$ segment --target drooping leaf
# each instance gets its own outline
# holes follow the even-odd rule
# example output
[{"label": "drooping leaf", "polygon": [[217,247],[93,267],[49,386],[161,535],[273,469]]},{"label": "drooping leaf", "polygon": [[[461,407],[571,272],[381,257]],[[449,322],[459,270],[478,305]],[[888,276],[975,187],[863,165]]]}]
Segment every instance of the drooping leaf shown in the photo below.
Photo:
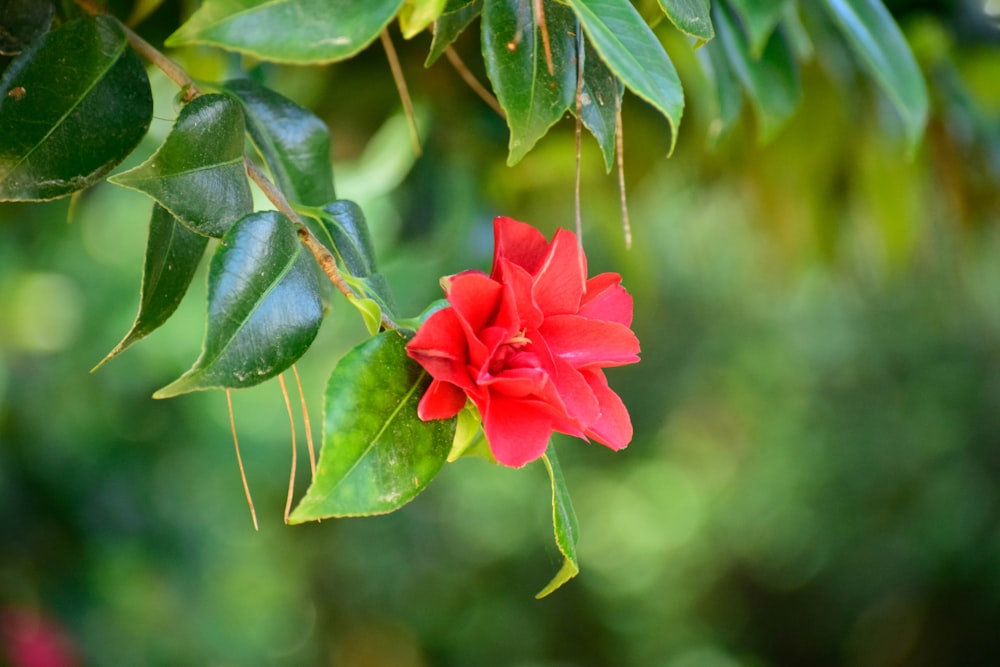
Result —
[{"label": "drooping leaf", "polygon": [[769,39],[775,30],[789,4],[789,0],[726,0],[732,9],[733,14],[738,17],[742,25],[742,31],[748,40],[750,58],[756,59],[760,57]]},{"label": "drooping leaf", "polygon": [[848,43],[870,74],[886,94],[901,117],[910,150],[914,150],[924,130],[928,112],[928,98],[926,85],[907,42],[890,14],[880,0],[824,0],[824,5],[846,38]]},{"label": "drooping leaf", "polygon": [[326,388],[324,438],[315,476],[305,496],[290,516],[291,524],[331,517],[359,516],[389,513],[410,501],[426,487],[444,464],[453,439],[455,419],[422,422],[417,415],[417,405],[430,381],[429,376],[405,354],[405,340],[394,332],[383,332],[354,348],[335,367]]},{"label": "drooping leaf", "polygon": [[208,278],[208,319],[202,353],[191,369],[174,382],[155,393],[154,398],[165,398],[192,391],[217,388],[240,388],[253,386],[283,372],[306,351],[317,334],[323,315],[321,293],[314,262],[299,242],[291,222],[276,210],[252,213],[236,222],[226,234],[211,261]]},{"label": "drooping leaf", "polygon": [[721,39],[715,39],[707,44],[697,52],[702,66],[715,89],[715,101],[714,116],[709,125],[709,142],[714,145],[725,138],[738,121],[742,108],[742,94],[739,82],[731,66]]},{"label": "drooping leaf", "polygon": [[399,12],[399,22],[401,32],[404,38],[409,39],[417,35],[437,19],[445,9],[446,0],[404,0],[403,5]]},{"label": "drooping leaf", "polygon": [[204,253],[209,238],[194,233],[178,222],[166,209],[154,203],[150,224],[141,288],[139,311],[129,331],[113,350],[96,366],[95,370],[139,340],[151,333],[165,323],[178,307],[187,290]]},{"label": "drooping leaf", "polygon": [[543,598],[556,590],[579,573],[579,569],[576,550],[579,530],[577,520],[561,468],[558,461],[553,444],[550,442],[545,455],[542,457],[550,477],[552,488],[553,523],[556,544],[565,559],[561,568],[547,586],[537,594],[535,598]]},{"label": "drooping leaf", "polygon": [[550,0],[543,1],[544,19],[548,34],[552,68],[551,73],[538,17],[534,12],[534,2],[522,0],[486,0],[482,17],[482,44],[487,73],[500,104],[506,113],[510,134],[508,164],[515,165],[569,108],[573,102],[576,86],[575,40],[576,23],[572,13],[565,7]]},{"label": "drooping leaf", "polygon": [[153,111],[151,91],[144,67],[131,49],[114,19],[101,16],[71,21],[37,39],[10,64],[0,80],[0,201],[55,199],[93,185],[130,154],[148,130]]},{"label": "drooping leaf", "polygon": [[166,40],[167,47],[188,44],[207,44],[252,55],[263,60],[301,64],[333,62],[353,56],[373,41],[399,11],[403,0],[243,0],[206,0],[187,22]]},{"label": "drooping leaf", "polygon": [[713,16],[717,34],[729,63],[746,91],[757,115],[760,141],[765,142],[773,138],[794,112],[801,98],[801,87],[795,60],[787,41],[780,30],[772,33],[760,58],[756,60],[750,53],[750,47],[744,34],[734,23],[730,12],[720,4],[713,7]]},{"label": "drooping leaf", "polygon": [[666,117],[672,129],[671,152],[675,144],[684,104],[683,90],[674,66],[659,41],[628,0],[567,0],[577,15],[595,49],[614,74],[635,94],[649,103]]},{"label": "drooping leaf", "polygon": [[704,42],[711,40],[715,36],[710,16],[710,0],[659,0],[660,5],[667,16],[676,27],[683,32]]},{"label": "drooping leaf", "polygon": [[[607,170],[609,173],[613,166],[616,143],[617,113],[623,90],[617,79],[593,48],[589,39],[584,39],[584,79],[582,89],[581,119],[584,125],[595,138],[601,148]],[[575,104],[572,109],[575,113]]]},{"label": "drooping leaf", "polygon": [[55,8],[52,3],[42,0],[5,0],[0,6],[0,55],[10,56],[19,54],[24,48],[49,30],[51,26]]},{"label": "drooping leaf", "polygon": [[145,193],[169,211],[181,222],[197,233],[214,237],[222,237],[234,222],[252,211],[252,196],[244,166],[244,148],[245,140],[243,114],[237,102],[227,95],[210,94],[197,97],[183,108],[169,135],[154,155],[142,164],[108,179],[112,183]]},{"label": "drooping leaf", "polygon": [[429,53],[425,63],[425,67],[432,65],[482,11],[483,7],[483,0],[450,0],[446,5],[444,11],[433,24],[433,38]]},{"label": "drooping leaf", "polygon": [[336,198],[334,190],[331,157],[331,139],[329,129],[323,121],[310,111],[272,90],[248,79],[226,81],[225,89],[235,95],[243,106],[247,129],[255,145],[264,158],[278,186],[290,201],[311,206],[320,206]]}]

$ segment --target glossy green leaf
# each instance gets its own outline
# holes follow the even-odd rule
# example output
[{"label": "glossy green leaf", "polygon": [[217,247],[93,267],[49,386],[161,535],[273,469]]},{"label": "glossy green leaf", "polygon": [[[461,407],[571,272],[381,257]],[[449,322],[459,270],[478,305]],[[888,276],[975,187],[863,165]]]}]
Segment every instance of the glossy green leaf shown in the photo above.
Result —
[{"label": "glossy green leaf", "polygon": [[912,152],[918,144],[926,124],[928,111],[928,96],[925,82],[908,44],[889,12],[879,0],[824,0],[824,5],[865,67],[889,98],[902,119],[908,144]]},{"label": "glossy green leaf", "polygon": [[790,3],[789,0],[726,0],[735,15],[740,21],[742,25],[742,31],[748,40],[750,58],[756,59],[760,57],[771,36],[777,27]]},{"label": "glossy green leaf", "polygon": [[398,16],[401,32],[404,38],[409,39],[417,35],[437,19],[445,9],[446,0],[405,0]]},{"label": "glossy green leaf", "polygon": [[225,89],[236,97],[243,107],[247,129],[254,144],[263,157],[276,183],[289,201],[310,206],[320,206],[336,198],[334,190],[331,155],[331,136],[327,125],[315,114],[276,92],[248,79],[226,81]]},{"label": "glossy green leaf", "polygon": [[0,5],[0,55],[7,56],[17,55],[26,47],[49,30],[51,26],[55,8],[53,4],[45,0],[5,0]]},{"label": "glossy green leaf", "polygon": [[323,314],[321,292],[314,261],[300,243],[291,222],[276,210],[252,213],[238,221],[223,238],[211,261],[208,278],[208,320],[202,354],[190,370],[177,380],[154,394],[154,398],[165,398],[192,391],[216,388],[240,388],[253,386],[283,372],[308,349],[318,332]]},{"label": "glossy green leaf", "polygon": [[9,65],[0,82],[0,201],[54,199],[93,185],[130,154],[148,130],[153,111],[151,91],[144,67],[129,47],[119,25],[109,17],[98,17],[71,21],[38,39]]},{"label": "glossy green leaf", "polygon": [[334,517],[359,516],[388,513],[410,501],[424,489],[444,464],[453,439],[455,419],[422,422],[417,415],[417,405],[431,379],[405,352],[405,340],[394,332],[383,332],[354,348],[335,367],[326,389],[324,439],[315,477],[305,496],[290,516],[291,523]]},{"label": "glossy green leaf", "polygon": [[[613,166],[616,143],[617,114],[623,90],[615,76],[594,50],[589,41],[585,38],[584,78],[581,94],[581,119],[584,125],[596,139],[601,149],[607,170],[609,173]],[[575,104],[572,108],[575,114]]]},{"label": "glossy green leaf", "polygon": [[667,16],[676,27],[683,32],[702,41],[709,41],[715,36],[710,16],[710,0],[659,0],[660,5]]},{"label": "glossy green leaf", "polygon": [[403,0],[223,0],[206,0],[191,18],[166,40],[167,47],[188,44],[207,44],[252,55],[263,60],[292,63],[324,63],[345,59],[359,52],[374,40],[398,12]]},{"label": "glossy green leaf", "polygon": [[376,335],[381,329],[381,325],[382,311],[378,303],[374,299],[368,298],[359,298],[349,294],[346,298],[360,313],[369,335]]},{"label": "glossy green leaf", "polygon": [[151,158],[139,166],[110,178],[109,182],[145,193],[169,211],[181,222],[197,233],[214,237],[222,237],[233,223],[252,210],[252,196],[244,166],[244,152],[245,138],[243,114],[238,103],[227,95],[211,94],[198,97],[184,107],[164,143]]},{"label": "glossy green leaf", "polygon": [[537,594],[535,598],[543,598],[556,590],[579,573],[579,569],[576,550],[579,530],[577,520],[561,468],[557,459],[554,445],[550,442],[545,455],[542,457],[550,477],[552,488],[553,524],[556,545],[564,557],[564,562],[561,568],[545,588]]},{"label": "glossy green leaf", "polygon": [[795,111],[801,98],[801,87],[795,60],[787,41],[781,31],[775,31],[771,36],[760,58],[756,59],[751,55],[746,36],[734,23],[732,15],[722,5],[716,5],[713,14],[716,31],[729,63],[749,96],[758,118],[759,137],[762,142],[768,141],[775,136]]},{"label": "glossy green leaf", "polygon": [[433,24],[433,38],[429,53],[424,66],[428,67],[435,62],[469,25],[477,17],[482,13],[483,5],[483,0],[460,0],[447,3],[444,11]]},{"label": "glossy green leaf", "polygon": [[510,133],[508,165],[516,164],[569,108],[574,99],[576,87],[575,37],[576,23],[572,13],[564,6],[545,0],[543,6],[553,68],[551,73],[533,2],[522,0],[486,0],[482,16],[482,44],[487,73],[499,102],[506,113]]},{"label": "glossy green leaf", "polygon": [[675,144],[684,104],[683,89],[672,62],[659,41],[628,0],[567,0],[576,13],[594,47],[611,70],[632,92],[652,105],[666,117],[672,129],[671,152]]},{"label": "glossy green leaf", "polygon": [[139,311],[129,331],[117,346],[96,366],[95,370],[120,353],[161,326],[175,311],[186,293],[208,243],[208,238],[194,233],[178,222],[166,209],[154,204],[149,231],[141,286]]}]

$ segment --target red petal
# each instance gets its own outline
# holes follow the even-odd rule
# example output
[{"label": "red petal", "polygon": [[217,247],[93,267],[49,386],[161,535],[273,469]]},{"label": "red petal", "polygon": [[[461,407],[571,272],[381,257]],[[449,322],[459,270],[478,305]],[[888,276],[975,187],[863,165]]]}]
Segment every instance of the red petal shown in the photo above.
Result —
[{"label": "red petal", "polygon": [[559,315],[547,317],[539,331],[551,351],[577,368],[588,365],[603,367],[621,365],[638,362],[639,342],[634,333],[627,327],[620,323],[589,319],[575,315]]},{"label": "red petal", "polygon": [[480,386],[489,387],[491,393],[496,392],[512,398],[523,398],[527,396],[538,395],[544,391],[548,376],[545,372],[537,368],[507,369],[500,374],[478,382]]},{"label": "red petal", "polygon": [[576,235],[560,228],[553,239],[549,252],[535,276],[535,284],[533,290],[534,301],[545,315],[575,313],[579,310],[581,299],[583,295],[586,270],[586,261]]},{"label": "red petal", "polygon": [[435,313],[420,326],[415,336],[406,346],[407,354],[416,361],[436,379],[450,382],[466,387],[472,384],[467,368],[468,349],[466,336],[461,321],[453,308],[445,308]]},{"label": "red petal", "polygon": [[617,322],[626,326],[631,326],[633,314],[633,301],[631,295],[620,285],[621,277],[614,273],[604,273],[596,276],[587,281],[585,294],[581,302],[581,306],[578,314],[586,318]]},{"label": "red petal", "polygon": [[421,420],[425,421],[451,418],[458,414],[465,404],[467,399],[465,392],[457,386],[449,382],[434,380],[425,392],[418,405],[418,415]]},{"label": "red petal", "polygon": [[541,233],[532,226],[508,217],[501,216],[494,219],[494,235],[495,243],[493,277],[497,274],[499,261],[502,257],[523,268],[533,275],[544,257],[549,245]]},{"label": "red petal", "polygon": [[620,398],[609,386],[603,371],[596,369],[584,369],[582,372],[590,385],[601,406],[601,415],[586,431],[587,435],[596,441],[609,447],[614,450],[620,450],[627,446],[633,437],[633,429],[628,412]]},{"label": "red petal", "polygon": [[552,420],[545,405],[536,401],[508,398],[490,391],[484,418],[484,431],[494,456],[499,463],[512,467],[520,467],[540,457],[545,451],[552,433]]},{"label": "red petal", "polygon": [[557,356],[555,362],[557,373],[552,377],[555,388],[568,416],[578,424],[580,428],[585,428],[594,422],[600,415],[600,405],[591,387],[583,375],[568,363]]},{"label": "red petal", "polygon": [[469,326],[472,332],[476,332],[492,322],[495,317],[500,304],[503,288],[501,284],[482,273],[476,272],[466,272],[452,277],[447,296],[448,300],[462,318]]},{"label": "red petal", "polygon": [[515,305],[519,322],[518,327],[532,329],[538,327],[543,318],[542,312],[535,302],[532,293],[534,281],[533,276],[520,266],[501,258],[494,270],[497,275],[497,279],[504,284],[505,288],[510,290],[511,297]]}]

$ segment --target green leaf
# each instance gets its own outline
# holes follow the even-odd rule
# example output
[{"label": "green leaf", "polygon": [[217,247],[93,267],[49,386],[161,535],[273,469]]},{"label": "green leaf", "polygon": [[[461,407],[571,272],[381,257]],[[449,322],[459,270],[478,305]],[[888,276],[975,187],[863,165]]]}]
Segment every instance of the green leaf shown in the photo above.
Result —
[{"label": "green leaf", "polygon": [[71,21],[38,39],[9,65],[0,82],[0,201],[56,199],[93,185],[130,154],[148,130],[153,111],[151,91],[144,67],[128,46],[124,35],[115,20],[102,16]]},{"label": "green leaf", "polygon": [[347,299],[360,313],[369,335],[376,335],[381,329],[381,325],[382,311],[378,303],[374,300],[370,298],[359,298],[348,294]]},{"label": "green leaf", "polygon": [[445,9],[446,0],[405,0],[399,12],[398,18],[402,35],[406,39],[410,39],[418,34],[439,17]]},{"label": "green leaf", "polygon": [[190,370],[177,380],[154,394],[154,398],[165,398],[192,391],[216,388],[240,388],[253,386],[283,372],[306,351],[316,336],[323,316],[321,293],[314,262],[299,242],[293,226],[285,216],[275,211],[252,213],[241,219],[227,232],[211,261],[208,278],[208,320],[202,354]]},{"label": "green leaf", "polygon": [[760,58],[769,39],[775,30],[789,4],[789,0],[727,0],[732,10],[740,19],[742,23],[742,30],[748,41],[750,57],[754,59]]},{"label": "green leaf", "polygon": [[889,98],[902,119],[909,148],[911,152],[916,148],[926,124],[928,112],[928,96],[925,82],[908,44],[889,12],[879,0],[824,0],[824,5],[865,67]]},{"label": "green leaf", "polygon": [[459,0],[459,3],[447,2],[444,13],[434,22],[432,43],[425,63],[425,67],[432,65],[482,11],[483,7],[483,0]]},{"label": "green leaf", "polygon": [[208,238],[194,233],[179,223],[166,209],[154,204],[150,225],[140,295],[139,311],[130,330],[121,341],[94,369],[95,370],[120,353],[161,326],[176,310],[188,289],[208,242]]},{"label": "green leaf", "polygon": [[197,97],[182,109],[174,126],[164,143],[151,158],[139,166],[110,178],[112,183],[145,193],[169,211],[181,222],[197,233],[214,237],[222,237],[234,222],[252,211],[252,194],[246,176],[243,157],[245,141],[243,114],[237,102],[227,95],[210,94]]},{"label": "green leaf", "polygon": [[565,559],[561,568],[545,588],[535,596],[540,599],[552,593],[579,573],[579,569],[576,550],[579,529],[576,517],[561,468],[557,459],[554,445],[550,442],[545,455],[542,458],[550,477],[552,489],[553,524],[556,544]]},{"label": "green leaf", "polygon": [[236,97],[243,107],[247,130],[279,187],[289,201],[310,206],[320,206],[336,198],[334,190],[331,156],[331,136],[327,125],[313,113],[278,93],[248,79],[226,81],[225,89]]},{"label": "green leaf", "polygon": [[548,34],[553,71],[549,71],[543,40],[533,2],[521,0],[486,0],[482,20],[482,45],[487,72],[499,102],[505,111],[510,132],[508,165],[516,164],[569,108],[574,99],[576,87],[575,39],[576,23],[571,12],[564,7],[549,0],[543,0],[544,16]]},{"label": "green leaf", "polygon": [[664,12],[674,25],[681,31],[704,42],[711,40],[715,36],[710,16],[710,5],[709,0],[658,0]]},{"label": "green leaf", "polygon": [[[589,40],[585,39],[584,78],[581,94],[581,119],[584,125],[596,139],[602,151],[607,171],[610,172],[613,166],[616,143],[617,113],[623,90],[615,76],[594,50]],[[573,110],[575,114],[575,104]]]},{"label": "green leaf", "polygon": [[403,0],[223,0],[206,0],[187,22],[165,41],[171,47],[187,44],[207,44],[252,55],[263,60],[291,63],[327,63],[348,58],[361,51],[376,38],[398,12]]},{"label": "green leaf", "polygon": [[776,135],[798,107],[801,96],[801,88],[795,60],[787,41],[781,31],[773,32],[760,58],[756,59],[750,54],[749,45],[745,36],[734,23],[731,15],[721,4],[714,7],[713,14],[716,31],[728,61],[748,94],[757,116],[760,142],[767,142]]},{"label": "green leaf", "polygon": [[567,0],[574,10],[598,53],[616,76],[635,94],[653,106],[666,117],[672,129],[671,153],[675,144],[684,104],[683,90],[673,64],[657,38],[628,0]]},{"label": "green leaf", "polygon": [[23,49],[50,29],[55,9],[53,3],[43,0],[5,0],[0,6],[0,55],[11,56],[19,54]]},{"label": "green leaf", "polygon": [[417,405],[431,379],[405,352],[405,340],[394,332],[383,332],[354,348],[335,366],[326,389],[324,439],[315,477],[305,496],[290,516],[291,523],[334,517],[359,516],[389,513],[410,501],[426,487],[444,464],[453,439],[455,419],[422,422],[417,415]]}]

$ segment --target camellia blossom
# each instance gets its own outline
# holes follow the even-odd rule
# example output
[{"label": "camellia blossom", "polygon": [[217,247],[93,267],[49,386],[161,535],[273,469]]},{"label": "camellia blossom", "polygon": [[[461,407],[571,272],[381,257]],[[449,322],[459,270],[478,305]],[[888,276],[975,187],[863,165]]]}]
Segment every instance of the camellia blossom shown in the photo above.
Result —
[{"label": "camellia blossom", "polygon": [[470,398],[482,417],[485,434],[496,461],[517,468],[542,456],[553,431],[593,440],[619,451],[629,443],[633,432],[629,415],[620,398],[609,387],[603,368],[638,362],[639,342],[630,328],[634,306],[617,273],[605,273],[586,280],[586,261],[576,235],[561,228],[549,243],[536,228],[505,216],[494,220],[495,251],[492,272],[467,271],[442,280],[450,305],[428,317],[407,346],[407,353],[427,370],[434,379],[417,406],[422,421],[455,417]]}]

